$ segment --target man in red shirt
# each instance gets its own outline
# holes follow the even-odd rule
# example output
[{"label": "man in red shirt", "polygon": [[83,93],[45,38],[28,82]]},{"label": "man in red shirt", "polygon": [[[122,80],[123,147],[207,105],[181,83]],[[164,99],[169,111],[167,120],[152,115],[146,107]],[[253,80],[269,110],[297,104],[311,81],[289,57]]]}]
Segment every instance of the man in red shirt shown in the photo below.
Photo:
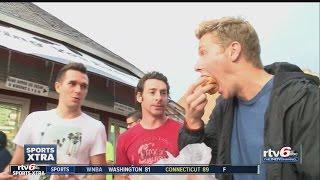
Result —
[{"label": "man in red shirt", "polygon": [[167,158],[166,150],[174,156],[178,156],[179,152],[177,141],[178,139],[178,132],[182,124],[165,116],[165,110],[168,103],[169,89],[170,88],[166,77],[162,74],[158,72],[151,72],[142,77],[139,82],[136,89],[136,99],[141,105],[142,118],[139,124],[129,129],[119,136],[116,149],[116,165],[141,165],[152,164],[164,158]]}]

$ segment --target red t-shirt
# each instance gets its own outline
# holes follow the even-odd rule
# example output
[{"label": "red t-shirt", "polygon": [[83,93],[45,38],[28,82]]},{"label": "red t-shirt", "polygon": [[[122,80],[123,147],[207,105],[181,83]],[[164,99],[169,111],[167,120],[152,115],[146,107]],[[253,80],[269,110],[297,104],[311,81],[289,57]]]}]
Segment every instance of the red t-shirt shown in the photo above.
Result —
[{"label": "red t-shirt", "polygon": [[168,119],[164,124],[159,127],[155,129],[144,129],[140,123],[125,132],[119,136],[117,143],[116,152],[116,165],[135,165],[152,164],[162,159],[167,157],[166,151],[170,152],[175,158],[179,153],[178,142],[178,138],[179,130],[182,124],[178,122],[171,119]]}]

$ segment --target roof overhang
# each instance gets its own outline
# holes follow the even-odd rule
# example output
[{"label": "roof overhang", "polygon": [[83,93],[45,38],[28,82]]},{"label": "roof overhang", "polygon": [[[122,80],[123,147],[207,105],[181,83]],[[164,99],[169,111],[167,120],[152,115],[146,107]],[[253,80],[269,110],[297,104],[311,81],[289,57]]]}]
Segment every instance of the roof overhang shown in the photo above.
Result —
[{"label": "roof overhang", "polygon": [[19,27],[33,32],[38,33],[43,35],[66,43],[76,47],[90,53],[95,55],[105,60],[115,64],[130,71],[131,72],[141,78],[144,74],[144,73],[133,65],[122,60],[119,60],[120,57],[116,57],[106,53],[104,53],[93,48],[85,44],[78,42],[75,40],[65,35],[46,29],[18,19],[0,13],[0,21],[2,21]]},{"label": "roof overhang", "polygon": [[24,53],[33,55],[56,62],[67,64],[71,62],[79,62],[84,64],[90,72],[101,75],[136,88],[136,86],[139,80],[138,78],[132,75],[127,74],[116,69],[110,66],[104,62],[93,57],[85,53],[69,48],[62,44],[30,33],[19,30],[15,28],[11,27],[0,26],[0,46],[17,51]]}]

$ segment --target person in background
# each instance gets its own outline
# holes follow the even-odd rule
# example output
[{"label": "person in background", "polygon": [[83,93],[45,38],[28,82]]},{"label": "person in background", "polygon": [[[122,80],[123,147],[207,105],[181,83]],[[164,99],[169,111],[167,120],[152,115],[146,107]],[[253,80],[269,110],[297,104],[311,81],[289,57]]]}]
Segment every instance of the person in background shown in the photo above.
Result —
[{"label": "person in background", "polygon": [[7,137],[5,133],[1,131],[0,132],[0,171],[1,173],[10,162],[12,157],[10,153],[7,149],[6,147],[7,145]]},{"label": "person in background", "polygon": [[[114,163],[114,148],[113,144],[109,141],[107,141],[106,144],[106,163],[109,165],[113,165]],[[106,180],[111,180],[113,179],[113,175],[106,175]]]},{"label": "person in background", "polygon": [[126,120],[128,130],[129,129],[133,127],[134,126],[139,123],[142,118],[141,112],[137,110],[135,111],[134,111],[128,114]]}]

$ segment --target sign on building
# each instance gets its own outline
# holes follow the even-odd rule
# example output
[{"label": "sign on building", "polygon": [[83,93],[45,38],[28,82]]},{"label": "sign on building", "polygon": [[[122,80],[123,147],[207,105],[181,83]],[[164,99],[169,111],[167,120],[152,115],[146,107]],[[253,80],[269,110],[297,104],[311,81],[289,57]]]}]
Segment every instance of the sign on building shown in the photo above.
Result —
[{"label": "sign on building", "polygon": [[46,96],[47,98],[49,91],[49,87],[44,85],[29,81],[22,79],[17,78],[9,76],[8,75],[5,86],[9,88],[32,94],[43,96]]},{"label": "sign on building", "polygon": [[116,102],[114,102],[114,110],[118,112],[123,114],[127,114],[135,110],[135,109],[129,106]]}]

